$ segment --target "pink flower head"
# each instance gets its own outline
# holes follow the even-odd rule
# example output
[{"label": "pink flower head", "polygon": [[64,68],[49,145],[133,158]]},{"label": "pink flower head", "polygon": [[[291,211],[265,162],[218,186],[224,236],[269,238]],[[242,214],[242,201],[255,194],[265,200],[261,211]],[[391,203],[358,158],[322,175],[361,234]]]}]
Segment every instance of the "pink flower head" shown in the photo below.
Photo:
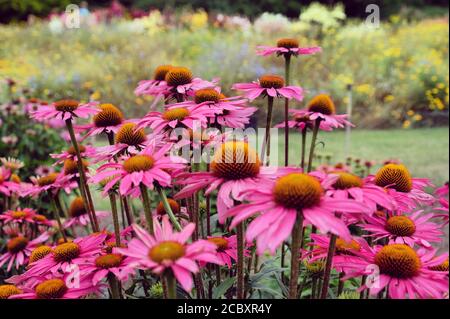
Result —
[{"label": "pink flower head", "polygon": [[44,192],[50,192],[53,194],[55,194],[61,190],[63,190],[69,194],[71,190],[77,187],[77,183],[72,180],[70,176],[67,176],[62,173],[51,173],[44,176],[30,178],[33,184],[23,190],[23,196],[31,196],[33,197],[39,195]]},{"label": "pink flower head", "polygon": [[95,114],[100,111],[95,107],[95,103],[91,102],[84,104],[80,104],[79,101],[66,99],[67,100],[63,100],[57,101],[48,105],[40,105],[38,109],[30,112],[31,118],[38,120],[47,120],[51,119],[56,118],[63,120],[71,120],[75,117],[86,118],[93,114]]},{"label": "pink flower head", "polygon": [[[78,226],[85,227],[90,223],[90,219],[89,214],[86,210],[84,201],[82,197],[75,197],[72,201],[69,207],[68,212],[69,217],[64,223],[64,227],[67,228],[74,226]],[[95,213],[99,221],[108,217],[111,215],[108,211],[102,211],[96,210]]]},{"label": "pink flower head", "polygon": [[[237,235],[233,235],[228,237],[223,236],[219,236],[213,237],[210,236],[206,239],[210,242],[214,243],[217,247],[217,256],[222,263],[226,265],[230,270],[232,267],[232,263],[238,260],[238,256],[237,255],[238,251],[237,246]],[[247,248],[244,248],[244,256],[249,258],[250,254],[249,249],[246,249],[250,246],[249,243],[246,243]],[[199,264],[202,266],[206,265],[206,263],[202,262]]]},{"label": "pink flower head", "polygon": [[208,118],[214,115],[214,114],[207,105],[202,104],[198,105],[190,102],[182,102],[166,106],[166,110],[162,113],[158,112],[151,112],[144,116],[137,124],[137,129],[148,127],[152,129],[153,133],[164,133],[179,127],[192,129],[196,129],[198,127],[207,128]]},{"label": "pink flower head", "polygon": [[408,245],[400,244],[389,244],[385,246],[376,246],[372,248],[368,246],[355,257],[346,256],[344,259],[336,256],[334,262],[336,267],[344,267],[348,272],[343,280],[364,275],[372,275],[375,269],[379,269],[379,275],[376,282],[371,283],[370,288],[368,284],[363,285],[359,290],[369,289],[370,295],[375,295],[387,287],[389,298],[396,299],[412,299],[419,298],[424,299],[435,298],[439,299],[444,298],[444,294],[448,292],[448,271],[433,270],[448,259],[448,254],[435,257],[436,250],[420,249],[416,251]]},{"label": "pink flower head", "polygon": [[155,182],[164,187],[170,186],[172,182],[172,177],[169,171],[183,169],[186,161],[178,156],[167,156],[172,146],[171,144],[167,144],[158,150],[152,145],[147,146],[141,153],[127,158],[121,163],[108,163],[103,165],[97,170],[97,174],[91,179],[94,183],[98,183],[110,177],[104,188],[103,194],[106,194],[115,184],[119,182],[119,190],[122,195],[128,195],[134,191],[138,191],[141,184],[153,190]]},{"label": "pink flower head", "polygon": [[[56,154],[50,154],[51,157],[58,160],[52,165],[57,165],[63,163],[64,161],[69,160],[75,161],[77,160],[77,156],[74,148],[72,146],[65,150],[60,153]],[[85,146],[81,144],[78,144],[79,151],[82,158],[91,157],[95,157],[96,152],[96,148],[92,146],[88,145]],[[46,173],[47,174],[51,172]]]},{"label": "pink flower head", "polygon": [[327,196],[339,199],[352,199],[364,203],[367,207],[371,208],[372,213],[376,212],[379,206],[383,207],[389,210],[394,210],[396,207],[396,203],[386,192],[382,187],[366,182],[357,175],[347,172],[332,172],[334,171],[328,173],[339,177],[327,192]]},{"label": "pink flower head", "polygon": [[0,221],[3,221],[4,224],[15,223],[19,224],[30,223],[30,224],[34,223],[34,219],[32,218],[36,215],[36,210],[29,208],[18,208],[14,210],[9,210],[0,215]]},{"label": "pink flower head", "polygon": [[431,195],[425,192],[423,188],[432,186],[428,179],[412,178],[407,168],[402,164],[392,164],[383,165],[375,175],[369,175],[365,180],[366,182],[375,184],[381,187],[384,187],[387,192],[397,203],[397,210],[401,212],[407,212],[415,208],[419,204],[425,204],[429,205],[435,203],[435,198]]},{"label": "pink flower head", "polygon": [[227,210],[235,205],[235,201],[243,201],[242,191],[248,188],[258,188],[265,179],[273,179],[283,174],[297,170],[293,168],[284,168],[262,167],[256,151],[249,146],[248,143],[240,141],[229,141],[224,143],[218,148],[210,165],[211,171],[205,172],[183,173],[177,176],[177,185],[188,185],[173,197],[176,199],[187,198],[201,189],[205,189],[205,195],[209,195],[215,190],[219,189],[217,197],[217,207],[220,223],[224,223],[226,218],[225,214]]},{"label": "pink flower head", "polygon": [[49,235],[45,232],[38,237],[33,240],[29,240],[28,238],[23,236],[19,236],[12,238],[7,242],[6,247],[6,252],[0,256],[0,267],[1,267],[8,262],[7,269],[8,273],[12,268],[12,267],[15,262],[15,269],[17,270],[28,262],[28,258],[34,248],[38,246],[49,238]]},{"label": "pink flower head", "polygon": [[442,197],[448,196],[449,192],[449,186],[448,182],[443,185],[443,186],[436,188],[435,192],[434,192],[437,196]]},{"label": "pink flower head", "polygon": [[19,192],[20,188],[19,184],[15,183],[14,181],[10,181],[11,173],[11,171],[6,169],[2,167],[0,167],[0,193],[4,194],[4,195],[8,196],[12,193]]},{"label": "pink flower head", "polygon": [[67,272],[72,270],[73,266],[79,264],[86,259],[100,254],[100,253],[103,248],[103,244],[107,236],[105,233],[95,233],[88,236],[76,238],[73,242],[66,242],[53,247],[52,251],[44,257],[30,264],[28,270],[22,275],[24,280],[31,277],[45,276],[51,274],[56,275],[62,272]]},{"label": "pink flower head", "polygon": [[32,281],[32,285],[28,284],[22,287],[23,292],[10,297],[10,299],[76,299],[84,297],[91,294],[98,294],[101,286],[92,285],[92,278],[87,275],[82,275],[77,278],[77,285],[73,284],[73,275],[66,274],[63,276],[56,276],[42,277]]},{"label": "pink flower head", "polygon": [[429,221],[433,216],[433,214],[422,214],[424,210],[419,210],[411,214],[396,214],[388,213],[388,216],[382,216],[366,217],[365,219],[367,223],[360,226],[369,232],[371,237],[372,237],[376,240],[387,238],[389,243],[406,244],[412,247],[417,244],[426,248],[431,248],[431,243],[438,243],[442,241],[441,237],[444,233],[440,230],[441,226]]},{"label": "pink flower head", "polygon": [[434,214],[434,218],[441,218],[443,221],[445,225],[449,223],[449,202],[447,199],[441,198],[439,200],[440,207],[434,208],[437,211],[442,212],[444,213],[440,213]]},{"label": "pink flower head", "polygon": [[197,262],[204,262],[208,263],[223,264],[216,254],[216,245],[205,240],[199,240],[191,244],[186,243],[194,231],[195,225],[190,223],[179,233],[174,233],[167,216],[164,216],[161,225],[155,217],[154,228],[154,236],[149,235],[147,231],[136,225],[132,225],[137,237],[129,241],[128,248],[114,248],[113,252],[128,256],[136,259],[136,267],[147,269],[151,269],[155,274],[161,274],[166,271],[170,270],[181,285],[183,289],[189,292],[193,286],[193,281],[191,273],[197,273],[199,270]]},{"label": "pink flower head", "polygon": [[283,55],[284,56],[288,56],[309,55],[321,52],[323,50],[319,47],[299,47],[299,43],[298,40],[290,38],[278,39],[276,47],[266,46],[257,46],[257,55],[263,56],[267,56],[273,54],[277,54],[277,56]]},{"label": "pink flower head", "polygon": [[153,79],[149,80],[143,80],[139,82],[137,87],[133,93],[138,96],[143,95],[157,96],[163,94],[167,94],[167,84],[165,81],[166,74],[174,67],[170,65],[159,65],[155,70],[153,75]]},{"label": "pink flower head", "polygon": [[276,181],[268,180],[244,191],[243,196],[249,203],[239,205],[227,211],[224,217],[233,217],[231,228],[257,214],[257,217],[250,222],[246,235],[248,241],[257,240],[257,252],[261,254],[268,250],[273,254],[279,245],[288,238],[292,231],[298,213],[302,213],[306,223],[314,225],[323,233],[330,232],[339,236],[348,241],[352,240],[349,230],[344,222],[335,216],[335,213],[370,213],[371,209],[364,204],[355,200],[330,198],[326,196],[324,190],[336,181],[336,176],[331,175],[320,181],[313,173],[305,174],[299,171],[279,177]]},{"label": "pink flower head", "polygon": [[243,91],[245,97],[252,101],[258,97],[262,94],[272,97],[282,97],[290,99],[294,98],[299,101],[303,101],[303,88],[296,86],[286,86],[283,78],[279,76],[273,75],[262,75],[258,80],[251,83],[237,83],[233,85],[232,89]]},{"label": "pink flower head", "polygon": [[124,120],[123,112],[113,104],[105,103],[103,104],[98,104],[96,108],[100,111],[93,116],[92,123],[84,125],[78,125],[74,126],[76,131],[81,132],[87,132],[82,139],[83,140],[90,136],[98,135],[103,133],[107,135],[113,133],[117,133],[122,124],[128,122]]}]

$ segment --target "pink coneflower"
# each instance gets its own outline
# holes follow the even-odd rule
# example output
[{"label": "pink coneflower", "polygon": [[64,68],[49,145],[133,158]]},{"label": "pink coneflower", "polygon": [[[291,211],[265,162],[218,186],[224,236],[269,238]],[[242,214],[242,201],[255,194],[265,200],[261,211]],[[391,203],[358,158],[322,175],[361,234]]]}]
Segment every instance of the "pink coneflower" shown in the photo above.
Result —
[{"label": "pink coneflower", "polygon": [[298,172],[288,174],[280,177],[275,181],[267,180],[248,189],[243,193],[243,197],[251,203],[238,205],[227,212],[224,217],[233,217],[231,228],[257,214],[259,215],[248,226],[246,237],[250,242],[257,238],[257,250],[260,255],[268,250],[273,254],[279,245],[291,234],[298,212],[302,213],[306,222],[315,226],[323,233],[330,232],[348,241],[352,240],[349,230],[344,222],[335,216],[335,212],[346,213],[371,213],[371,209],[364,204],[355,200],[330,198],[326,196],[324,190],[336,180],[336,176],[328,176],[321,181],[312,175]]},{"label": "pink coneflower", "polygon": [[94,183],[98,183],[107,178],[111,178],[104,187],[103,194],[106,194],[115,184],[119,182],[119,190],[122,195],[128,195],[134,191],[139,190],[139,186],[142,184],[151,189],[155,188],[153,183],[157,182],[160,186],[165,187],[170,186],[172,182],[172,178],[170,171],[183,169],[186,161],[180,157],[167,155],[173,144],[168,144],[157,150],[153,145],[149,145],[139,154],[126,158],[123,163],[108,163],[103,165],[97,170],[97,174],[91,179]]},{"label": "pink coneflower", "polygon": [[[57,165],[62,163],[66,160],[70,160],[75,161],[77,160],[77,156],[75,150],[73,146],[72,146],[60,153],[56,154],[50,154],[51,157],[58,160],[52,165]],[[78,144],[79,151],[82,158],[91,157],[95,157],[96,153],[96,148],[92,146],[88,145],[85,146],[81,144]],[[47,172],[46,174],[50,173],[51,172]],[[40,175],[42,174],[37,174]]]},{"label": "pink coneflower", "polygon": [[9,240],[6,245],[7,250],[4,254],[0,256],[0,267],[7,263],[7,271],[9,272],[15,263],[15,269],[18,270],[22,266],[28,263],[28,258],[34,248],[38,246],[42,243],[46,241],[49,237],[48,233],[43,233],[38,237],[33,240],[30,240],[26,237],[20,235]]},{"label": "pink coneflower", "polygon": [[22,191],[23,196],[31,196],[33,197],[39,195],[44,192],[50,192],[53,194],[55,194],[61,190],[63,190],[69,194],[71,190],[77,187],[77,183],[71,180],[70,176],[66,176],[62,173],[50,173],[50,174],[38,177],[31,177],[30,179],[33,184]]},{"label": "pink coneflower", "polygon": [[419,210],[411,214],[396,214],[388,213],[388,217],[384,216],[365,217],[366,224],[361,225],[362,228],[370,232],[370,236],[377,240],[387,238],[390,243],[406,244],[412,247],[416,244],[430,249],[432,241],[436,243],[441,242],[443,233],[440,229],[439,225],[429,221],[433,216],[433,214],[428,214],[422,215],[423,210]]},{"label": "pink coneflower", "polygon": [[151,128],[153,133],[157,134],[166,132],[178,127],[185,128],[195,129],[199,127],[206,128],[208,121],[208,117],[214,116],[214,114],[210,108],[206,105],[202,104],[188,103],[183,102],[169,105],[168,105],[163,113],[157,112],[151,112],[144,116],[137,124],[137,129],[148,127]]},{"label": "pink coneflower", "polygon": [[84,125],[77,125],[74,127],[76,131],[81,132],[88,132],[83,136],[83,140],[90,136],[98,135],[103,133],[106,134],[116,133],[124,122],[125,122],[123,114],[119,108],[112,104],[107,103],[103,104],[99,104],[97,107],[100,111],[93,116],[92,123]]},{"label": "pink coneflower", "polygon": [[380,274],[377,276],[378,282],[374,282],[369,288],[367,284],[361,287],[360,290],[369,289],[370,295],[375,295],[385,288],[387,288],[389,297],[393,299],[412,299],[419,298],[423,299],[432,298],[442,299],[448,291],[448,271],[438,271],[430,269],[443,263],[448,258],[446,254],[435,258],[436,250],[419,249],[417,252],[408,245],[400,244],[390,244],[385,246],[377,246],[373,248],[369,247],[354,257],[347,256],[343,259],[335,257],[335,265],[343,267],[351,272],[346,275],[343,280],[364,275],[371,275],[374,270],[374,265],[378,267]]},{"label": "pink coneflower", "polygon": [[46,120],[56,118],[63,120],[70,120],[75,117],[86,118],[93,114],[95,114],[100,111],[95,107],[95,103],[91,102],[84,104],[80,104],[79,101],[66,99],[57,101],[48,105],[40,105],[36,111],[31,111],[30,114],[31,118],[38,120]]},{"label": "pink coneflower", "polygon": [[383,207],[389,210],[394,210],[396,207],[395,202],[385,191],[382,187],[366,182],[357,175],[348,172],[339,172],[329,172],[329,174],[336,175],[339,177],[334,184],[326,192],[327,196],[339,199],[355,199],[355,200],[363,203],[370,208],[373,212],[377,211],[377,206]]},{"label": "pink coneflower", "polygon": [[388,193],[397,203],[399,211],[404,212],[409,211],[417,206],[417,204],[431,204],[435,201],[434,197],[423,190],[425,187],[432,186],[428,179],[416,178],[412,178],[407,168],[401,164],[386,164],[374,175],[370,175],[365,180],[381,187],[384,187]]},{"label": "pink coneflower", "polygon": [[14,210],[9,210],[0,215],[0,221],[3,221],[4,224],[15,223],[19,224],[30,223],[30,224],[34,223],[34,219],[33,218],[36,214],[36,210],[29,208],[18,208]]},{"label": "pink coneflower", "polygon": [[436,188],[435,192],[434,192],[437,196],[442,197],[448,196],[449,192],[449,186],[448,182],[443,185],[443,186]]},{"label": "pink coneflower", "polygon": [[324,94],[319,94],[312,99],[308,104],[306,109],[300,110],[291,110],[291,113],[295,118],[307,120],[314,122],[320,122],[320,129],[328,131],[332,130],[334,128],[341,128],[345,126],[355,126],[347,120],[347,115],[345,114],[340,115],[336,113],[336,109],[333,101],[328,95]]},{"label": "pink coneflower", "polygon": [[41,278],[35,282],[31,285],[33,286],[27,285],[22,288],[23,292],[21,293],[12,295],[9,299],[76,299],[84,297],[91,294],[98,294],[100,287],[92,284],[92,279],[88,276],[82,275],[79,279],[79,285],[75,285],[71,283],[71,279],[69,275],[65,275],[64,277],[59,277]]},{"label": "pink coneflower", "polygon": [[113,275],[121,281],[125,281],[132,275],[135,273],[135,269],[130,266],[131,262],[135,259],[115,253],[108,253],[97,256],[93,256],[83,261],[79,265],[81,273],[91,276],[93,285],[98,285],[99,282],[106,278],[109,278],[109,276]]},{"label": "pink coneflower", "polygon": [[165,81],[166,74],[174,67],[170,65],[161,65],[156,68],[154,72],[152,80],[143,80],[139,82],[137,87],[133,93],[138,96],[141,95],[146,95],[157,96],[161,94],[167,94],[167,85]]},{"label": "pink coneflower", "polygon": [[[291,128],[295,129],[301,132],[305,130],[312,130],[313,126],[313,123],[308,116],[296,115],[297,111],[299,110],[290,110],[291,113],[294,113],[293,118],[293,119],[288,121],[288,127]],[[333,128],[322,121],[320,124],[320,129],[326,131],[332,131]],[[274,126],[276,128],[284,128],[285,126],[285,121]]]},{"label": "pink coneflower", "polygon": [[187,244],[188,239],[192,234],[196,225],[192,224],[187,225],[180,233],[174,233],[167,216],[164,216],[161,225],[155,218],[154,225],[154,236],[149,235],[147,231],[136,225],[132,225],[137,237],[133,239],[128,243],[128,248],[114,248],[112,252],[135,258],[138,267],[151,269],[154,273],[159,274],[165,273],[171,271],[184,290],[190,292],[193,286],[193,281],[191,273],[197,273],[199,269],[196,262],[204,262],[208,263],[223,264],[216,255],[216,245],[205,240],[200,240],[191,244]]},{"label": "pink coneflower", "polygon": [[[69,207],[68,212],[69,218],[64,223],[64,227],[67,228],[74,226],[87,226],[90,222],[89,215],[85,208],[85,205],[82,197],[75,197],[72,201]],[[95,213],[99,221],[111,215],[106,211],[102,211],[96,210]]]},{"label": "pink coneflower", "polygon": [[208,195],[215,190],[219,189],[217,197],[217,208],[219,216],[219,222],[224,223],[226,210],[234,206],[234,201],[243,201],[241,193],[244,189],[251,187],[258,188],[265,179],[273,179],[282,174],[296,170],[293,168],[284,168],[262,167],[257,154],[246,142],[238,141],[230,141],[224,143],[218,148],[210,165],[210,172],[205,172],[183,173],[177,176],[177,184],[188,185],[173,197],[179,199],[188,197],[200,190],[205,188],[205,195]]},{"label": "pink coneflower", "polygon": [[55,274],[69,270],[72,264],[77,264],[90,257],[99,255],[103,247],[103,244],[108,234],[100,233],[95,233],[88,236],[76,238],[73,242],[65,242],[54,247],[51,252],[44,257],[30,264],[30,268],[23,274],[23,278],[27,278],[51,274]]},{"label": "pink coneflower", "polygon": [[165,76],[165,88],[162,83],[160,85],[161,89],[160,93],[165,95],[167,99],[168,98],[175,97],[179,103],[180,102],[187,97],[193,95],[195,91],[202,89],[207,88],[215,87],[217,83],[216,79],[211,82],[203,80],[199,78],[194,78],[191,71],[187,68],[183,67],[173,67],[168,70]]},{"label": "pink coneflower", "polygon": [[262,94],[272,97],[282,97],[290,99],[294,98],[299,101],[303,101],[303,88],[296,86],[286,86],[283,78],[279,76],[273,75],[262,75],[258,80],[251,83],[237,83],[232,86],[233,89],[243,91],[245,97],[251,101],[257,98]]},{"label": "pink coneflower", "polygon": [[449,202],[447,199],[441,198],[439,200],[440,207],[434,208],[435,209],[433,210],[445,212],[444,213],[440,213],[434,214],[434,218],[441,218],[443,221],[445,225],[449,223]]},{"label": "pink coneflower", "polygon": [[[238,260],[237,235],[227,237],[223,236],[217,237],[207,237],[207,241],[214,243],[217,247],[217,256],[223,264],[227,265],[230,270],[232,267],[232,263]],[[244,256],[249,258],[250,253],[248,249],[244,249]],[[202,266],[207,263],[200,263]]]},{"label": "pink coneflower", "polygon": [[135,122],[131,120],[122,125],[115,136],[115,144],[97,148],[94,156],[94,162],[97,162],[105,160],[112,160],[117,155],[133,155],[138,153],[149,145],[153,145],[153,147],[159,147],[163,144],[163,135],[153,134],[146,135],[143,129],[137,129]]},{"label": "pink coneflower", "polygon": [[10,181],[11,173],[11,171],[6,169],[2,167],[0,167],[0,193],[5,194],[3,195],[9,196],[12,192],[16,193],[20,190],[20,186],[16,183],[14,181]]},{"label": "pink coneflower", "polygon": [[278,39],[276,47],[266,46],[257,46],[257,55],[266,56],[273,54],[277,54],[278,56],[283,55],[291,55],[295,56],[300,55],[309,55],[321,52],[322,51],[321,47],[299,47],[299,43],[298,40],[290,38]]}]

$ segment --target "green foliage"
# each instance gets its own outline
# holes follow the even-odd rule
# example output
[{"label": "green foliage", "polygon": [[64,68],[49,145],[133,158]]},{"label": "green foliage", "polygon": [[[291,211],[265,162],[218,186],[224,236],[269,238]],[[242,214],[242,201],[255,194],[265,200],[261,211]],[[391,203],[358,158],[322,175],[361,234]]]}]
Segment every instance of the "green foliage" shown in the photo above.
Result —
[{"label": "green foliage", "polygon": [[44,16],[49,14],[53,8],[62,9],[69,4],[73,3],[77,3],[80,1],[62,0],[0,0],[0,22],[7,22],[13,20],[25,19],[29,14]]}]

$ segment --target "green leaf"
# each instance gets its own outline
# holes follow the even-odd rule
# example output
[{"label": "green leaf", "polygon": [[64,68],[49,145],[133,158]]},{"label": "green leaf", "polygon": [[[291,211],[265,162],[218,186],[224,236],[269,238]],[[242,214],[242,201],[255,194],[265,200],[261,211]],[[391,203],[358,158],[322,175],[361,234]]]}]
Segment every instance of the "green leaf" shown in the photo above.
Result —
[{"label": "green leaf", "polygon": [[224,281],[218,286],[213,289],[213,299],[218,299],[224,295],[233,285],[235,283],[236,279],[235,277],[231,277],[233,278],[229,278]]}]

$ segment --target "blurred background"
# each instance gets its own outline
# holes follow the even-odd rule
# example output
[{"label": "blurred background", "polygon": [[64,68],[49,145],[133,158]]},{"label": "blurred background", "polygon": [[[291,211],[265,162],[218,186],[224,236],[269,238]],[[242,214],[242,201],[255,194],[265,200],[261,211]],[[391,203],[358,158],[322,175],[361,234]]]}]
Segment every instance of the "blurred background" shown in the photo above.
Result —
[{"label": "blurred background", "polygon": [[[143,116],[148,110],[151,100],[144,97],[136,97],[133,93],[138,81],[151,78],[155,67],[164,63],[190,67],[195,75],[208,80],[219,76],[225,94],[233,94],[229,89],[234,82],[249,82],[266,73],[284,74],[284,63],[282,58],[255,56],[256,45],[275,45],[277,39],[283,37],[298,37],[302,46],[321,46],[324,53],[297,58],[293,64],[293,83],[307,89],[306,101],[316,93],[325,92],[332,96],[340,113],[345,112],[351,94],[347,89],[350,84],[354,111],[352,121],[359,127],[353,132],[351,155],[360,162],[374,161],[379,164],[388,159],[398,159],[406,163],[416,176],[432,178],[437,185],[448,181],[449,47],[448,1],[434,0],[392,1],[348,1],[246,0],[234,1],[212,0],[160,0],[118,1],[15,0],[0,2],[0,102],[2,106],[0,156],[17,156],[36,148],[39,132],[30,137],[16,119],[12,122],[11,112],[18,112],[25,99],[36,98],[49,101],[67,96],[86,101],[92,99],[116,104],[130,117]],[[342,131],[325,136],[326,143],[322,156],[336,161],[345,161],[349,154],[344,154]],[[65,23],[66,6],[75,3],[80,9],[80,28],[68,28]],[[378,4],[381,21],[377,27],[368,27],[366,7],[370,3]],[[254,122],[266,118],[263,107]],[[49,149],[39,150],[37,157],[45,157]],[[51,146],[56,142],[50,137],[43,142]],[[282,117],[281,108],[275,115],[278,122]],[[295,104],[291,107],[301,108],[303,104]]]}]

